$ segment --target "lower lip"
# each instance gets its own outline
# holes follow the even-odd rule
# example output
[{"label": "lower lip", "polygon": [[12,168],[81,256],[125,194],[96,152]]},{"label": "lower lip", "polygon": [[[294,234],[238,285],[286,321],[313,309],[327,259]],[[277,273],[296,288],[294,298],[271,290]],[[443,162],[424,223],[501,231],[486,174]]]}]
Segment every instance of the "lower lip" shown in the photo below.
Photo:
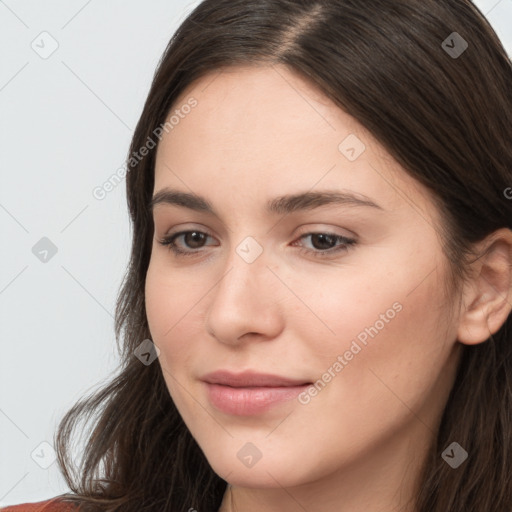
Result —
[{"label": "lower lip", "polygon": [[302,392],[312,385],[310,384],[297,386],[279,387],[256,387],[236,388],[217,384],[205,383],[210,402],[219,410],[227,414],[244,416],[260,414],[268,410],[277,405],[295,398]]}]

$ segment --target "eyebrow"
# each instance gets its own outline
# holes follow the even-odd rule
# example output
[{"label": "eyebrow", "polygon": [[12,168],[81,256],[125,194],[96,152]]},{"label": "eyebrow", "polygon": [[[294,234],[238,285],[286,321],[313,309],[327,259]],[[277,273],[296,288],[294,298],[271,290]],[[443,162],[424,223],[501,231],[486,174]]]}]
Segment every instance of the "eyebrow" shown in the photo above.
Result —
[{"label": "eyebrow", "polygon": [[[267,213],[277,215],[290,214],[297,211],[310,210],[333,204],[347,206],[369,207],[381,210],[385,210],[382,207],[364,195],[346,191],[319,191],[317,192],[308,192],[286,195],[274,198],[268,201],[266,207]],[[183,192],[167,188],[163,188],[154,195],[150,201],[148,207],[149,211],[153,212],[155,207],[160,204],[181,206],[196,211],[210,214],[220,218],[218,214],[210,202],[204,198],[194,193]]]}]

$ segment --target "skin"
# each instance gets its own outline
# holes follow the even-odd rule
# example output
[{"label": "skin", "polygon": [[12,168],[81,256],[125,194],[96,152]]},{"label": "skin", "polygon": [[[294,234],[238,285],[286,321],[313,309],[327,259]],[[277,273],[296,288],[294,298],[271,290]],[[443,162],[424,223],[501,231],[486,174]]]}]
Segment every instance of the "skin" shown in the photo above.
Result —
[{"label": "skin", "polygon": [[[178,206],[159,204],[154,209],[155,234],[146,282],[146,310],[153,341],[161,351],[158,360],[170,393],[184,420],[215,472],[231,484],[219,511],[230,512],[320,510],[328,512],[415,512],[411,500],[417,491],[416,477],[437,429],[454,378],[463,343],[476,345],[498,330],[510,312],[510,262],[511,232],[502,233],[488,257],[478,260],[474,278],[457,296],[445,288],[449,268],[438,233],[441,220],[428,192],[399,166],[365,128],[320,93],[315,87],[281,66],[234,67],[203,77],[186,89],[175,104],[176,109],[193,96],[199,104],[161,139],[157,152],[154,193],[168,187],[204,196],[219,213],[219,217]],[[305,405],[294,399],[257,416],[241,417],[218,412],[209,401],[200,377],[219,368],[240,372],[247,369],[315,382],[324,375],[364,329],[375,324],[397,302],[403,307],[365,346]],[[383,208],[334,205],[282,215],[265,213],[265,201],[280,195],[319,190],[343,190],[363,194]],[[356,244],[322,259],[313,255],[333,246],[303,235],[313,232],[341,235],[358,239]],[[182,236],[176,242],[182,250],[198,253],[194,257],[177,256],[159,242],[164,236],[185,230],[200,231],[209,235],[201,243]],[[349,134],[355,134],[367,148],[355,161],[349,161],[337,148]],[[254,262],[248,264],[235,250],[250,235],[264,250]],[[249,441],[261,451],[261,459],[251,467],[244,466],[236,454]]]}]

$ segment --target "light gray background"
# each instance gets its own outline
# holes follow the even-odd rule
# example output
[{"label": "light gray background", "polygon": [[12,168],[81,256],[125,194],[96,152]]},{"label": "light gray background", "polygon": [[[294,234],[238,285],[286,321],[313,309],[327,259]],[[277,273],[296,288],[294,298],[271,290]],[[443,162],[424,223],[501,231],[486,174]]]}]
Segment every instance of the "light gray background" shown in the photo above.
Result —
[{"label": "light gray background", "polygon": [[[58,421],[74,402],[109,378],[118,363],[113,326],[115,300],[128,260],[130,237],[124,181],[100,201],[91,192],[122,167],[134,128],[144,103],[156,65],[171,36],[186,15],[199,3],[182,0],[124,1],[75,0],[71,1],[0,0],[0,225],[2,236],[0,271],[0,506],[46,499],[68,490],[55,462],[44,469],[52,460],[52,448],[42,443],[51,443]],[[477,0],[477,4],[487,16],[512,56],[512,0]],[[49,238],[59,251],[44,264],[32,253],[33,246],[43,237]],[[40,57],[52,49],[52,44],[59,47],[47,58]]]}]

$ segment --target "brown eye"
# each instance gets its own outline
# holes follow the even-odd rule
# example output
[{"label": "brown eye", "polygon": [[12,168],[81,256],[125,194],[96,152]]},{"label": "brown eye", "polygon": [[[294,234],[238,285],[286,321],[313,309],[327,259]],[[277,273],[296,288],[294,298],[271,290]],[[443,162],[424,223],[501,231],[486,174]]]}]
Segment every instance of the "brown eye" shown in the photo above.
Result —
[{"label": "brown eye", "polygon": [[316,257],[328,257],[340,252],[341,251],[346,251],[356,244],[356,240],[350,239],[341,235],[330,233],[315,232],[302,235],[299,240],[307,238],[311,238],[311,246],[314,248],[304,248],[303,251]]},{"label": "brown eye", "polygon": [[188,247],[192,249],[196,249],[201,248],[207,236],[204,233],[196,231],[191,231],[183,234],[183,239],[185,243]]},{"label": "brown eye", "polygon": [[315,249],[322,250],[328,250],[332,248],[336,245],[336,237],[331,235],[320,233],[314,233],[316,234],[311,234],[311,238],[312,244]]},{"label": "brown eye", "polygon": [[[193,256],[199,253],[204,246],[206,241],[209,237],[209,235],[200,231],[192,230],[184,231],[168,236],[162,240],[158,240],[160,244],[168,247],[171,251],[177,255],[189,256]],[[179,244],[176,241],[181,238],[183,243]]]}]

